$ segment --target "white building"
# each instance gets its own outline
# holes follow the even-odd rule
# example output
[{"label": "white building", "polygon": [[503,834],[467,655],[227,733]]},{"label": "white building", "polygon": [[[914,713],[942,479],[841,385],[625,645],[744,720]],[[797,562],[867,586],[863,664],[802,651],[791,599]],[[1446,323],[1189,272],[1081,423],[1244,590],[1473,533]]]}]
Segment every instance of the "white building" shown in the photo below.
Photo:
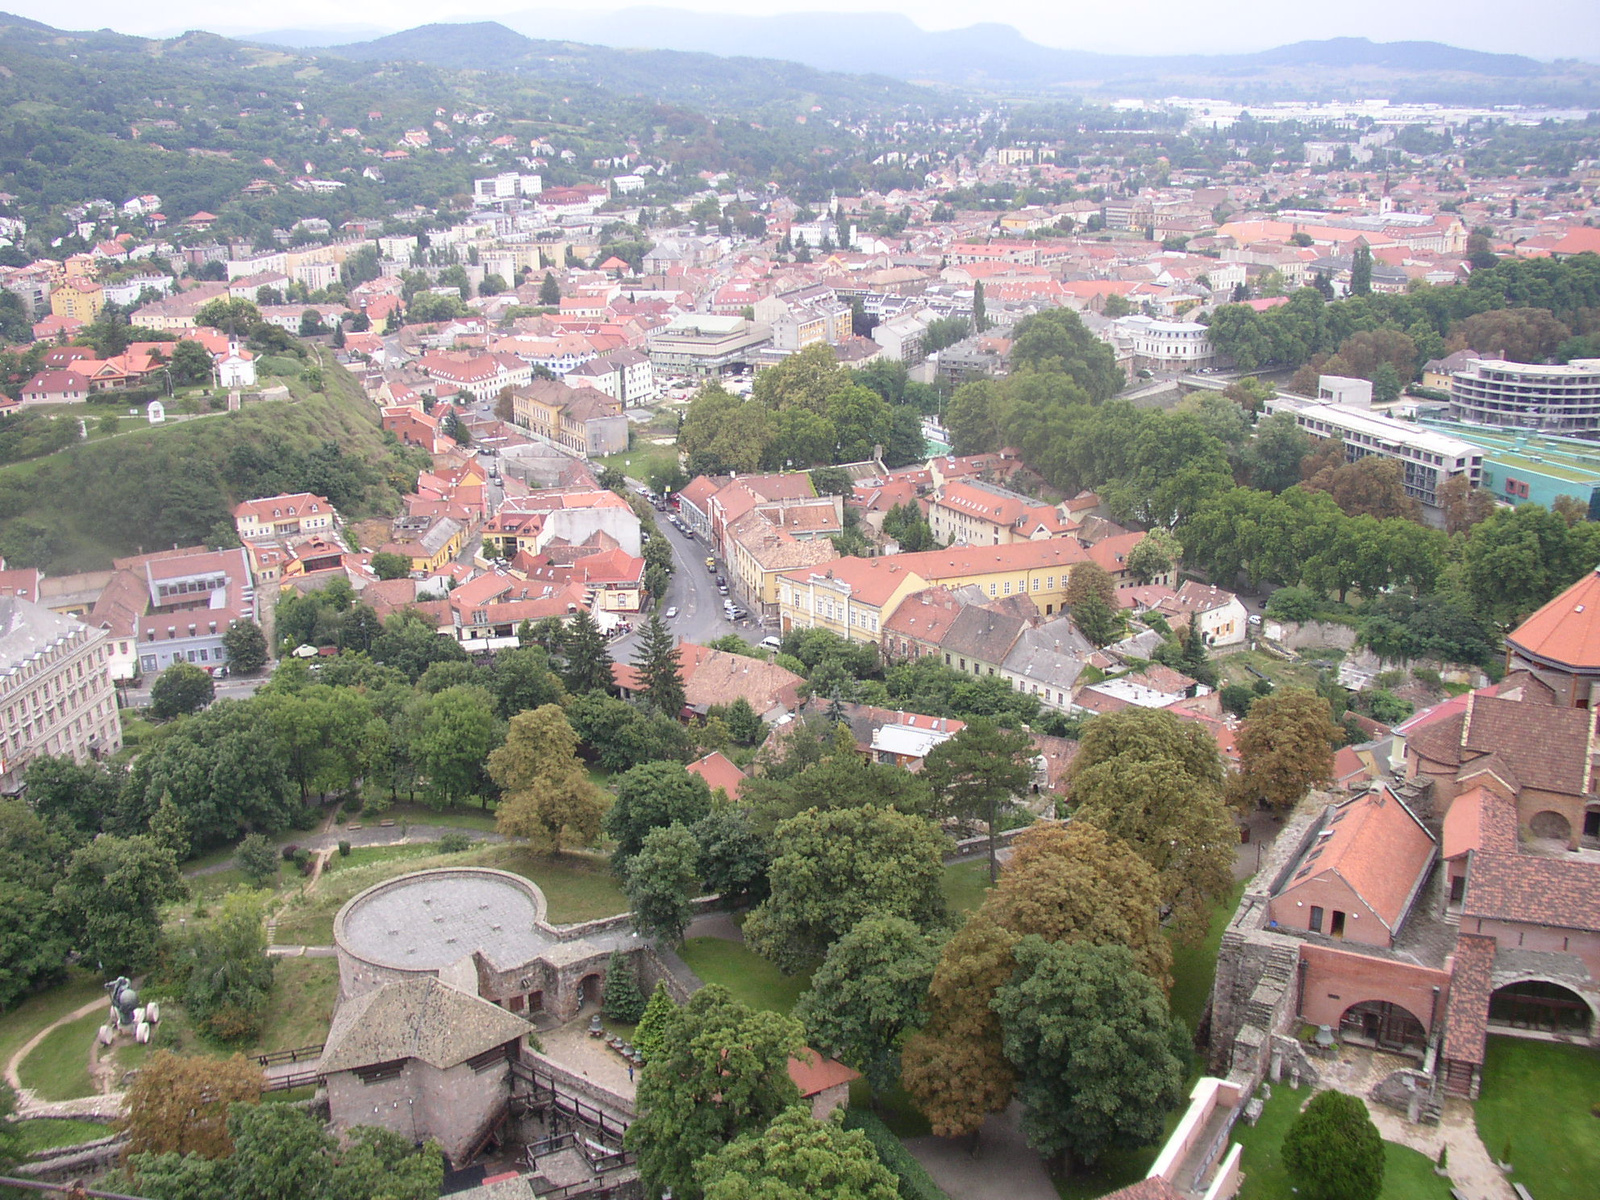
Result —
[{"label": "white building", "polygon": [[1158,371],[1189,371],[1211,364],[1214,354],[1207,326],[1192,322],[1159,320],[1141,315],[1133,315],[1117,320],[1117,334],[1131,341],[1136,366]]},{"label": "white building", "polygon": [[1451,476],[1464,474],[1475,487],[1481,483],[1483,451],[1468,442],[1407,422],[1338,404],[1280,394],[1266,406],[1269,412],[1292,412],[1300,427],[1316,437],[1341,439],[1349,462],[1371,454],[1395,459],[1402,464],[1402,480],[1406,493],[1426,504],[1436,506],[1438,485]]},{"label": "white building", "polygon": [[506,172],[487,178],[474,179],[474,199],[481,203],[490,203],[523,197],[538,196],[542,191],[542,178],[538,175],[525,175],[514,172]]},{"label": "white building", "polygon": [[1451,418],[1476,424],[1520,428],[1580,437],[1600,431],[1600,359],[1575,359],[1564,365],[1525,364],[1486,359],[1474,360],[1451,375]]},{"label": "white building", "polygon": [[873,327],[870,337],[882,348],[885,357],[913,366],[923,361],[926,355],[924,340],[929,323],[928,315],[924,309],[913,312],[904,312]]},{"label": "white building", "polygon": [[79,762],[115,753],[121,746],[120,726],[108,662],[108,634],[16,596],[0,596],[0,777],[0,790],[13,791],[30,759],[43,755],[70,756]]}]

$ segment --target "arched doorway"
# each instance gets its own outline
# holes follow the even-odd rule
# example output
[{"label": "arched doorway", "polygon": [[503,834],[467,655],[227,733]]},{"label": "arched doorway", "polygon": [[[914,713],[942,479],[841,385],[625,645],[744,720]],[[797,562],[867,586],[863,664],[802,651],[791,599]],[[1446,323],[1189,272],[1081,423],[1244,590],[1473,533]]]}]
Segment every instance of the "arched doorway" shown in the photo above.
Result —
[{"label": "arched doorway", "polygon": [[1541,980],[1526,980],[1506,985],[1491,994],[1488,1023],[1508,1028],[1586,1037],[1593,1023],[1590,1006],[1579,994],[1559,984]]},{"label": "arched doorway", "polygon": [[600,1004],[602,999],[602,978],[600,974],[594,973],[585,976],[580,982],[578,989],[580,1005]]},{"label": "arched doorway", "polygon": [[1343,1041],[1399,1052],[1424,1052],[1427,1040],[1426,1030],[1420,1020],[1406,1008],[1393,1002],[1372,1000],[1358,1003],[1345,1010],[1340,1022],[1340,1034]]},{"label": "arched doorway", "polygon": [[1563,814],[1550,810],[1546,810],[1534,814],[1529,822],[1529,829],[1535,837],[1566,842],[1571,842],[1571,823]]}]

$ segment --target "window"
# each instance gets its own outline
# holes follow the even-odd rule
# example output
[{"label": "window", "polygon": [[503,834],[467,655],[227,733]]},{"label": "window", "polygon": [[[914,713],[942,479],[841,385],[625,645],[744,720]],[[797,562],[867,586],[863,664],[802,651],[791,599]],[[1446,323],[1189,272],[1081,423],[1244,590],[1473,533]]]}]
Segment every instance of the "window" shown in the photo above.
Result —
[{"label": "window", "polygon": [[1312,906],[1310,913],[1310,918],[1309,929],[1313,932],[1321,932],[1323,927],[1324,917],[1324,909],[1320,906]]},{"label": "window", "polygon": [[400,1059],[354,1069],[353,1073],[363,1084],[368,1085],[399,1077],[403,1073],[406,1060]]}]

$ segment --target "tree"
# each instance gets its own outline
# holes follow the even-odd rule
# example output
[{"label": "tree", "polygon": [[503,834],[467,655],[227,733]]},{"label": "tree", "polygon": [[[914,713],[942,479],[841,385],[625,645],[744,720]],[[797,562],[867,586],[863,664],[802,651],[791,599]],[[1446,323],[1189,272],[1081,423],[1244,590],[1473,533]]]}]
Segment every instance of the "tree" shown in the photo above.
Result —
[{"label": "tree", "polygon": [[1358,240],[1352,255],[1352,261],[1350,277],[1350,295],[1355,296],[1369,296],[1371,292],[1371,282],[1373,261],[1370,248],[1364,240]]},{"label": "tree", "polygon": [[1387,362],[1381,362],[1376,367],[1371,377],[1373,389],[1373,404],[1390,405],[1400,397],[1403,383],[1393,365]]},{"label": "tree", "polygon": [[982,280],[974,282],[974,291],[972,305],[972,328],[974,333],[980,334],[986,332],[991,325],[986,313],[985,295]]},{"label": "tree", "polygon": [[607,649],[604,635],[587,610],[580,610],[567,627],[563,644],[564,667],[562,677],[569,691],[575,696],[593,692],[607,692],[613,685],[612,661]]},{"label": "tree", "polygon": [[1103,647],[1117,640],[1122,631],[1122,623],[1115,610],[1097,593],[1092,592],[1071,609],[1072,620],[1079,630],[1097,647]]},{"label": "tree", "polygon": [[251,833],[245,837],[239,846],[235,855],[235,862],[249,884],[254,887],[263,887],[275,880],[278,873],[279,855],[271,841],[260,833]]},{"label": "tree", "polygon": [[440,809],[478,794],[486,807],[484,764],[501,740],[502,730],[494,716],[492,699],[484,689],[471,685],[456,685],[439,692],[428,702],[411,751],[427,779],[427,797]]},{"label": "tree", "polygon": [[217,915],[193,935],[187,948],[192,960],[184,998],[185,1011],[203,1032],[220,1042],[252,1041],[259,1033],[272,985],[274,961],[268,956],[264,920],[264,893],[240,890],[227,894]]},{"label": "tree", "polygon": [[638,694],[648,705],[663,715],[676,718],[686,703],[681,667],[681,658],[672,635],[656,613],[652,615],[642,630],[633,664],[638,678]]},{"label": "tree", "polygon": [[547,271],[541,283],[538,299],[541,306],[548,307],[558,307],[561,299],[561,292],[560,287],[553,274]]},{"label": "tree", "polygon": [[1236,737],[1240,756],[1239,793],[1245,800],[1262,800],[1276,808],[1287,809],[1300,800],[1311,786],[1332,777],[1333,746],[1342,736],[1333,722],[1328,700],[1306,687],[1282,687],[1254,702]]},{"label": "tree", "polygon": [[230,622],[222,637],[222,644],[230,671],[247,674],[258,671],[266,664],[268,657],[268,646],[263,632],[255,621],[243,618],[238,618]]},{"label": "tree", "polygon": [[411,560],[408,556],[388,551],[380,551],[372,554],[370,566],[381,581],[407,578],[411,571]]},{"label": "tree", "polygon": [[646,1001],[639,989],[636,974],[628,957],[619,949],[614,949],[609,957],[602,996],[602,1011],[607,1018],[624,1023],[633,1024],[639,1021],[646,1009]]},{"label": "tree", "polygon": [[208,350],[198,341],[185,340],[180,342],[173,348],[168,367],[173,384],[182,387],[197,386],[211,382],[213,370],[213,360]]},{"label": "tree", "polygon": [[863,1073],[877,1096],[889,1090],[900,1077],[900,1050],[906,1038],[921,1023],[924,1001],[940,956],[936,939],[899,917],[866,917],[831,947],[792,1012],[805,1028],[809,1043]]},{"label": "tree", "polygon": [[758,903],[768,895],[767,879],[771,858],[768,841],[756,832],[747,811],[730,803],[716,803],[711,811],[692,828],[701,850],[696,870],[708,894],[720,895],[726,907],[735,908]]},{"label": "tree", "polygon": [[1276,494],[1300,481],[1300,464],[1311,449],[1311,439],[1299,426],[1293,413],[1281,412],[1258,421],[1255,438],[1245,448],[1242,463],[1250,485]]},{"label": "tree", "polygon": [[1298,1116],[1283,1139],[1281,1152],[1284,1165],[1299,1194],[1311,1200],[1375,1200],[1382,1193],[1385,1168],[1384,1142],[1360,1098],[1327,1089],[1317,1094]]},{"label": "tree", "polygon": [[1073,565],[1070,571],[1063,599],[1068,608],[1074,610],[1091,596],[1097,597],[1114,610],[1116,586],[1110,575],[1095,562],[1086,560]]},{"label": "tree", "polygon": [[767,732],[765,724],[746,698],[739,696],[727,706],[722,715],[734,742],[742,746],[755,746],[765,739]]},{"label": "tree", "polygon": [[1172,911],[1177,928],[1189,938],[1203,935],[1213,904],[1231,888],[1234,855],[1238,840],[1236,824],[1222,797],[1223,772],[1215,743],[1206,729],[1160,710],[1130,709],[1097,718],[1084,734],[1071,773],[1070,788],[1074,820],[1106,831],[1134,850],[1155,871],[1163,907]]},{"label": "tree", "polygon": [[1012,1097],[1017,1075],[1004,1053],[1000,1024],[991,1004],[995,991],[1015,970],[1011,949],[1018,937],[998,924],[991,915],[981,909],[945,944],[928,991],[928,1021],[924,1028],[907,1039],[903,1051],[902,1083],[939,1137],[952,1137],[976,1133],[990,1114],[1005,1109]]},{"label": "tree", "polygon": [[1181,555],[1181,548],[1170,531],[1158,527],[1148,532],[1128,553],[1125,564],[1130,573],[1143,584],[1169,573]]},{"label": "tree", "polygon": [[76,949],[90,962],[98,964],[106,973],[131,973],[151,963],[160,942],[160,906],[182,894],[182,884],[172,851],[146,834],[126,838],[104,835],[74,851],[53,894]]},{"label": "tree", "polygon": [[1022,732],[1001,729],[992,718],[978,718],[927,754],[922,775],[934,792],[943,814],[984,821],[987,827],[990,883],[999,879],[996,840],[998,816],[1012,807],[1016,797],[1024,793],[1033,779],[1035,750],[1031,738]]},{"label": "tree", "polygon": [[678,1007],[668,991],[664,980],[659,980],[654,988],[635,1029],[634,1044],[646,1062],[664,1050],[668,1027],[674,1020]]},{"label": "tree", "polygon": [[151,690],[150,715],[158,720],[167,720],[199,711],[212,701],[214,694],[214,686],[211,674],[197,666],[184,662],[175,662],[159,674]]},{"label": "tree", "polygon": [[1600,524],[1585,521],[1570,527],[1562,517],[1538,505],[1524,504],[1510,510],[1498,510],[1471,530],[1464,552],[1467,589],[1482,613],[1500,626],[1508,628],[1546,602],[1600,561]]},{"label": "tree", "polygon": [[843,1127],[841,1117],[817,1122],[807,1108],[797,1105],[784,1110],[763,1130],[752,1130],[695,1164],[696,1176],[706,1200],[898,1200],[899,1180],[882,1163],[865,1133]]},{"label": "tree", "polygon": [[206,1056],[179,1056],[167,1050],[157,1050],[147,1058],[126,1090],[124,1128],[129,1136],[129,1154],[191,1154],[211,1159],[227,1157],[235,1149],[227,1127],[230,1104],[254,1105],[260,1101],[263,1074],[260,1066],[238,1054],[224,1060]]},{"label": "tree", "polygon": [[1436,489],[1436,501],[1443,514],[1445,531],[1450,534],[1465,533],[1489,517],[1495,511],[1495,500],[1493,494],[1485,489],[1474,486],[1466,474],[1449,475]]},{"label": "tree", "polygon": [[782,849],[769,871],[771,895],[751,913],[744,928],[748,945],[789,974],[801,969],[867,916],[900,916],[925,929],[944,919],[944,901],[939,885],[946,839],[923,819],[887,809],[868,807],[804,812],[776,826],[774,845]]},{"label": "tree", "polygon": [[551,704],[512,717],[505,742],[489,756],[488,773],[504,794],[496,815],[496,829],[505,836],[526,839],[538,853],[557,854],[567,842],[590,843],[599,835],[604,808],[603,798],[576,757],[577,736],[559,705]]},{"label": "tree", "polygon": [[801,1027],[793,1018],[766,1011],[752,1011],[717,984],[697,991],[688,1002],[665,1019],[660,1049],[647,1057],[638,1085],[637,1100],[641,1115],[627,1130],[624,1144],[638,1156],[639,1168],[651,1195],[667,1189],[684,1200],[699,1200],[701,1193],[694,1165],[744,1134],[761,1130],[799,1098],[787,1069],[788,1057],[805,1052]]},{"label": "tree", "polygon": [[651,830],[675,824],[690,826],[710,813],[712,800],[709,788],[702,776],[691,773],[679,762],[664,761],[640,764],[621,774],[614,782],[615,799],[605,818],[605,829],[616,843],[614,860],[620,864],[639,852],[647,835]]},{"label": "tree", "polygon": [[1023,1127],[1030,1146],[1041,1154],[1092,1165],[1111,1149],[1137,1149],[1162,1139],[1165,1115],[1180,1104],[1188,1055],[1188,1032],[1171,1016],[1160,987],[1135,968],[1133,954],[1125,947],[1049,942],[1035,935],[1023,938],[1013,949],[1017,975],[996,990],[994,1007],[1000,1019],[1006,1056],[1017,1069],[1019,1094],[1024,1104]]},{"label": "tree", "polygon": [[644,838],[639,852],[625,862],[625,887],[633,917],[633,927],[641,936],[652,937],[672,946],[681,945],[684,931],[693,915],[692,900],[697,881],[695,872],[699,849],[692,833],[681,824],[676,823],[662,828],[652,829]]}]

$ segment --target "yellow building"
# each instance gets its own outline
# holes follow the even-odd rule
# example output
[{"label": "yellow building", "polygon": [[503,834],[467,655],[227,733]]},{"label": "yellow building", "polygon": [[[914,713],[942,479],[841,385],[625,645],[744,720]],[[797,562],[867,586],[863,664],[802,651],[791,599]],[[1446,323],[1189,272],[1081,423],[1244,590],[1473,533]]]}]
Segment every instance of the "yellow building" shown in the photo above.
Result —
[{"label": "yellow building", "polygon": [[926,588],[926,581],[900,563],[901,555],[873,559],[841,558],[823,566],[786,572],[779,578],[778,599],[781,630],[822,628],[848,640],[878,644],[882,626],[906,596]]},{"label": "yellow building", "polygon": [[58,317],[80,320],[86,324],[94,322],[105,305],[103,285],[91,279],[79,277],[68,279],[63,285],[52,292],[50,301],[52,314]]},{"label": "yellow building", "polygon": [[754,609],[758,606],[762,617],[779,616],[779,595],[784,573],[804,569],[815,569],[840,557],[828,537],[797,538],[773,522],[764,511],[757,509],[745,514],[728,525],[724,541],[729,575],[736,595]]}]

